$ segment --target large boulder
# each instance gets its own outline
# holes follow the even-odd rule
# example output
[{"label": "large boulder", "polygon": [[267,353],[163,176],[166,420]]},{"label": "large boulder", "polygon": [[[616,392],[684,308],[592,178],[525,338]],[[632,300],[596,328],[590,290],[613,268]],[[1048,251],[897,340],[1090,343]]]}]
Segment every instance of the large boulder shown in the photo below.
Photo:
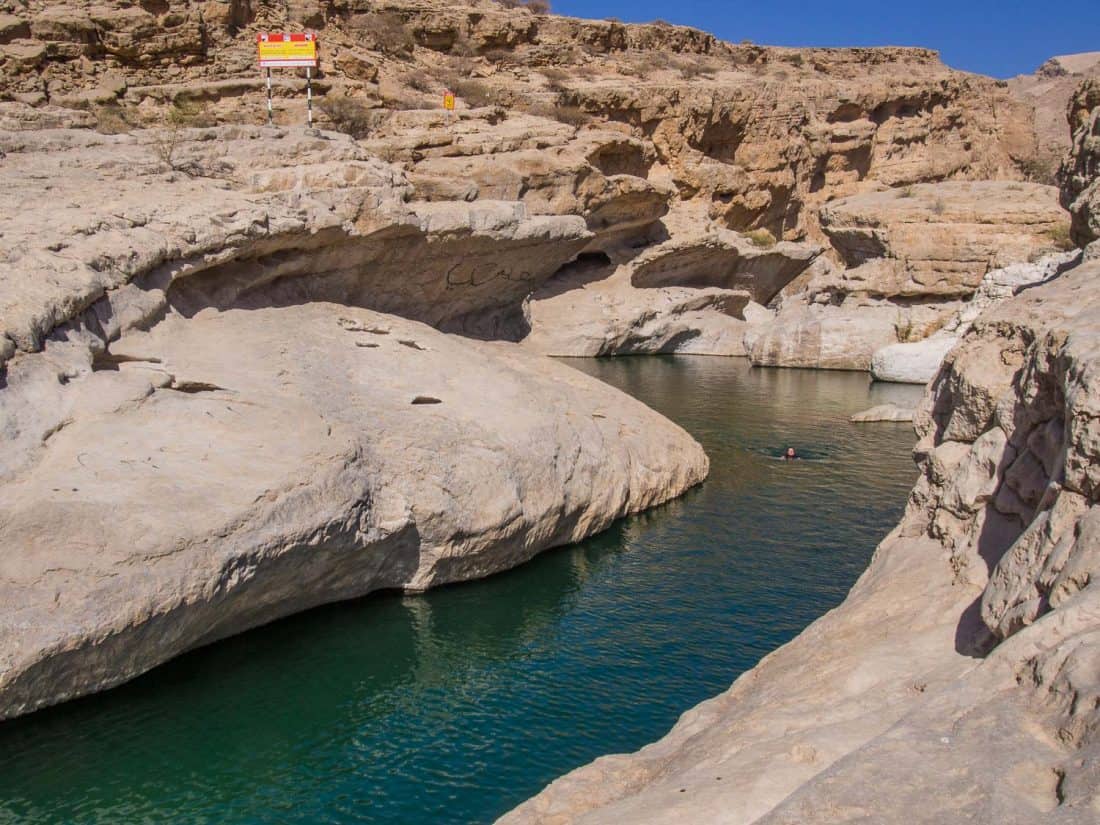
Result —
[{"label": "large boulder", "polygon": [[899,326],[904,323],[904,311],[886,301],[852,301],[840,306],[824,303],[806,303],[797,299],[785,301],[771,323],[753,332],[749,355],[754,365],[830,369],[869,370],[874,352],[897,341]]},{"label": "large boulder", "polygon": [[[0,477],[0,720],[121,683],[188,649],[313,606],[386,588],[417,590],[505,570],[552,546],[573,542],[607,527],[614,519],[673,498],[706,477],[707,457],[687,433],[629,397],[568,367],[503,344],[483,344],[446,335],[422,324],[339,304],[309,304],[173,315],[146,332],[128,332],[97,357],[74,341],[51,341],[44,351],[11,361],[0,397],[0,423],[28,422],[36,437],[4,441],[4,458],[20,470]],[[42,430],[33,412],[64,415],[60,424]]]},{"label": "large boulder", "polygon": [[876,351],[871,360],[870,370],[874,380],[903,383],[925,384],[936,375],[945,356],[959,339],[951,335],[935,335],[917,342],[892,344]]},{"label": "large boulder", "polygon": [[522,202],[412,202],[406,176],[345,136],[253,127],[217,127],[106,136],[65,130],[0,132],[5,179],[26,197],[0,206],[8,252],[0,306],[0,719],[116,685],[190,648],[321,603],[392,587],[415,590],[507,569],[547,547],[579,540],[624,515],[677,495],[706,476],[707,458],[686,432],[598,381],[512,346],[466,341],[385,311],[455,329],[522,316],[522,301],[595,238],[581,215],[531,215]]}]

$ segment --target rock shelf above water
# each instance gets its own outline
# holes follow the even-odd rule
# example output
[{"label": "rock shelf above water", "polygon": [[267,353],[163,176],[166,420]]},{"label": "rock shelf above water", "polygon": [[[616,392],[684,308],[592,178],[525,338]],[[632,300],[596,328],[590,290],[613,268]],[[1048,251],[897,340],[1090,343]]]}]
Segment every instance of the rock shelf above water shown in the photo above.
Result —
[{"label": "rock shelf above water", "polygon": [[[54,342],[40,358],[15,360],[0,398],[0,413],[10,423],[43,426],[26,412],[54,413],[56,423],[5,448],[25,447],[19,470],[0,479],[0,698],[0,719],[121,683],[190,648],[316,605],[387,588],[417,590],[509,569],[547,548],[578,541],[625,515],[667,501],[705,478],[708,460],[692,437],[640,403],[588,376],[507,345],[464,341],[415,322],[335,304],[311,304],[173,316],[146,332],[125,334],[93,368],[86,350]],[[57,364],[67,357],[72,377],[59,385]]]}]

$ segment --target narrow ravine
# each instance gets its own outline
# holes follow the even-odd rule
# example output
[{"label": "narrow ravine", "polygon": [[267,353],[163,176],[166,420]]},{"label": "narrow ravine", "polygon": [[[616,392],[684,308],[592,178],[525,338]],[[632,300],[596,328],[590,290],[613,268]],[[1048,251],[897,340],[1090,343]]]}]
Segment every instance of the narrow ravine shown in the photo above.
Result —
[{"label": "narrow ravine", "polygon": [[[909,425],[849,425],[850,414],[882,401],[914,402],[921,388],[870,386],[862,374],[751,369],[741,360],[661,357],[568,362],[640,399],[684,427],[705,446],[712,462],[709,481],[677,502],[624,521],[588,542],[544,555],[511,573],[414,597],[383,595],[312,611],[186,655],[119,689],[0,726],[0,822],[99,823],[142,820],[235,823],[487,823],[558,776],[605,753],[632,751],[664,734],[684,710],[727,687],[735,677],[842,600],[877,544],[898,519],[916,474],[910,455],[914,439]],[[790,443],[806,458],[791,465],[773,458]]]}]

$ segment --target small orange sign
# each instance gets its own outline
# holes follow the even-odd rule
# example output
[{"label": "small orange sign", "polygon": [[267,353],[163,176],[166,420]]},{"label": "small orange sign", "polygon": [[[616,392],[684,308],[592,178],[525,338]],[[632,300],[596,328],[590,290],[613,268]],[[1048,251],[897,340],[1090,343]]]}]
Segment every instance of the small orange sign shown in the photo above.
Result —
[{"label": "small orange sign", "polygon": [[294,67],[305,67],[316,68],[318,63],[317,50],[317,36],[312,33],[261,33],[257,35],[257,41],[259,64],[261,68]]},{"label": "small orange sign", "polygon": [[450,91],[445,91],[443,99],[443,106],[448,111],[454,111],[455,107],[455,94]]}]

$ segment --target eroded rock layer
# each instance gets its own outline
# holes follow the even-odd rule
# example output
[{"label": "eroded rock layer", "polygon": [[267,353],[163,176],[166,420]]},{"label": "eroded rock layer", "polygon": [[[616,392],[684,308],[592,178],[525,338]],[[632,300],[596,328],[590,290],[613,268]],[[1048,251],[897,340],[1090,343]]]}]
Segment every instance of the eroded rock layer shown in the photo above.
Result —
[{"label": "eroded rock layer", "polygon": [[1068,115],[1073,137],[1073,150],[1061,168],[1062,203],[1073,215],[1073,232],[1077,243],[1085,244],[1100,238],[1100,80],[1091,80],[1081,84],[1071,101]]},{"label": "eroded rock layer", "polygon": [[[1065,219],[1051,212],[1037,186],[1010,198],[1006,182],[1030,176],[1038,159],[1035,107],[1027,95],[987,78],[953,71],[924,49],[789,49],[727,43],[692,28],[562,18],[487,0],[429,0],[200,2],[189,0],[119,6],[83,0],[3,0],[0,4],[0,128],[19,131],[73,127],[120,135],[135,131],[166,170],[217,178],[223,167],[210,152],[179,148],[181,126],[259,125],[265,118],[263,79],[254,66],[257,31],[311,29],[321,36],[321,63],[314,82],[317,123],[357,138],[356,148],[340,147],[347,160],[391,162],[405,174],[389,188],[401,199],[434,205],[375,214],[388,200],[361,210],[328,198],[336,216],[312,216],[297,229],[317,234],[293,253],[273,243],[254,273],[267,284],[274,273],[304,268],[309,255],[328,258],[327,299],[352,301],[390,310],[483,338],[529,339],[534,350],[575,354],[668,351],[748,354],[761,364],[867,369],[875,349],[924,337],[973,289],[988,267],[1027,260],[1041,235]],[[757,288],[745,319],[740,297],[722,293],[731,245],[769,250],[778,241],[828,245],[823,259],[765,312]],[[425,236],[454,231],[465,222],[491,224],[515,240],[497,270],[476,242],[465,243],[469,271],[443,272],[449,252],[422,243]],[[422,269],[427,299],[415,307],[384,272],[390,263],[376,243],[347,242],[338,223],[383,227],[374,240],[391,245],[405,272]],[[281,72],[275,84],[277,122],[305,121],[302,73]],[[566,303],[545,292],[525,310],[522,301],[555,272],[558,290],[570,283],[588,285],[567,303],[577,322],[558,329]],[[482,279],[483,295],[464,307],[434,288],[444,281]],[[989,204],[1004,200],[1000,231],[964,238],[951,226],[990,223]],[[989,179],[984,208],[950,193],[964,181]],[[465,219],[449,203],[522,203],[511,218],[495,204]],[[626,265],[645,253],[666,259],[644,265],[668,275],[661,286]],[[51,324],[39,318],[34,330],[0,343],[0,356],[39,337]],[[757,254],[751,275],[762,283],[792,266],[773,267]],[[589,277],[598,253],[624,270],[604,278]],[[457,93],[457,112],[448,115],[439,107],[445,89]],[[890,212],[890,226],[870,227],[867,210]],[[113,152],[148,155],[121,135]],[[583,225],[540,223],[540,217],[583,219]],[[239,201],[241,176],[232,172],[230,203]],[[240,168],[239,147],[228,149],[225,165]],[[314,142],[301,150],[337,158]],[[698,225],[684,228],[679,213],[694,215]],[[479,303],[491,292],[499,298],[492,308]],[[262,236],[261,216],[248,232]]]},{"label": "eroded rock layer", "polygon": [[[827,260],[785,290],[774,321],[755,338],[749,350],[754,363],[762,365],[869,370],[875,353],[891,345],[921,343],[952,321],[976,295],[986,278],[1008,266],[1035,264],[1035,278],[1051,269],[1041,262],[1069,245],[1067,218],[1054,187],[1032,184],[985,181],[926,184],[857,195],[830,203],[821,209],[820,222],[840,263]],[[979,302],[984,307],[991,303],[991,292]],[[930,342],[924,348],[932,352],[938,345]]]},{"label": "eroded rock layer", "polygon": [[[203,118],[261,123],[263,80],[254,66],[256,31],[312,28],[321,36],[320,118],[360,134],[404,145],[413,163],[463,139],[407,130],[397,109],[437,110],[445,87],[458,92],[460,109],[491,105],[575,128],[591,121],[624,125],[630,138],[645,141],[643,151],[601,153],[601,166],[638,176],[641,164],[653,167],[652,176],[674,187],[679,197],[704,199],[714,219],[734,230],[763,228],[794,241],[816,231],[816,206],[872,183],[889,186],[954,178],[1016,177],[1037,151],[1030,106],[990,79],[949,70],[927,49],[785,49],[725,43],[704,32],[660,23],[641,25],[537,15],[487,0],[452,3],[441,0],[200,2],[192,0],[122,6],[83,1],[6,0],[0,38],[0,87],[11,122],[43,123],[67,110],[69,121],[116,131],[156,121],[171,104],[204,107]],[[280,117],[303,120],[302,77],[286,72],[277,83]],[[428,163],[425,179],[451,169]]]}]

